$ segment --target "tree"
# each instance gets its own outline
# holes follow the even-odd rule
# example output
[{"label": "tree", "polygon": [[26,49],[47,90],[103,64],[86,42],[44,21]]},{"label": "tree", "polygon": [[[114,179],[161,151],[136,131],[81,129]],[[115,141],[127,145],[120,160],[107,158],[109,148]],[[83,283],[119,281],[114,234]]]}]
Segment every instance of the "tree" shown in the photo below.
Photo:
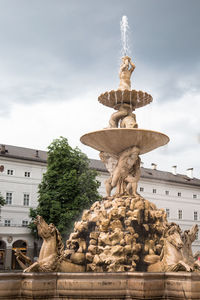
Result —
[{"label": "tree", "polygon": [[1,194],[0,192],[0,207],[5,205],[5,200]]},{"label": "tree", "polygon": [[[53,141],[48,148],[47,170],[43,177],[41,184],[39,186],[39,194],[38,205],[36,209],[30,209],[30,216],[34,219],[37,215],[41,215],[47,223],[53,223],[58,229],[62,235],[68,234],[73,223],[84,209],[88,208],[93,202],[101,199],[101,198],[97,190],[100,184],[96,179],[97,172],[89,168],[89,160],[86,155],[82,153],[79,149],[70,147],[66,138],[62,137]],[[31,222],[30,227],[33,233],[36,233],[36,228],[33,222]]]}]

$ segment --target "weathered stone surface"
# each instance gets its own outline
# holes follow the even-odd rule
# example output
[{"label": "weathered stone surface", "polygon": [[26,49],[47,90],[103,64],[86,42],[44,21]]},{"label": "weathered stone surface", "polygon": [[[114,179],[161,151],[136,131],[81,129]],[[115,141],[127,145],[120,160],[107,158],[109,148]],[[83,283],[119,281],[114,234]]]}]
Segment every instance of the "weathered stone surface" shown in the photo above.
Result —
[{"label": "weathered stone surface", "polygon": [[[194,226],[189,230],[182,233],[178,225],[174,223],[168,223],[165,211],[160,209],[139,195],[136,197],[124,194],[122,197],[108,197],[101,201],[94,203],[88,211],[84,212],[81,220],[75,223],[74,230],[67,241],[65,250],[60,236],[57,230],[53,224],[48,225],[41,217],[38,217],[38,223],[39,231],[44,240],[38,261],[25,268],[24,272],[48,272],[52,271],[71,272],[107,272],[146,271],[150,272],[183,271],[191,272],[200,270],[200,264],[192,255],[191,245],[195,238],[198,227]],[[94,221],[93,216],[98,216]]]},{"label": "weathered stone surface", "polygon": [[99,151],[103,151],[112,154],[118,154],[130,147],[137,146],[140,150],[140,154],[144,154],[168,143],[170,139],[166,135],[159,132],[154,131],[135,128],[109,128],[88,133],[84,135],[80,139],[82,143],[91,147]]},{"label": "weathered stone surface", "polygon": [[123,92],[124,91],[116,90],[117,91],[112,90],[111,91],[103,93],[98,97],[98,101],[104,105],[115,109],[118,110],[122,103],[129,105],[132,111],[133,110],[137,108],[139,108],[149,104],[153,101],[153,99],[151,95],[141,91],[132,90],[132,91],[127,90]]},{"label": "weathered stone surface", "polygon": [[68,300],[104,299],[108,300],[143,299],[166,299],[181,300],[185,299],[196,300],[200,300],[200,273],[139,273],[125,272],[123,273],[38,273],[34,273],[24,274],[20,273],[0,274],[0,299],[4,300],[17,299],[25,300],[28,299],[46,299],[53,300],[57,299]]}]

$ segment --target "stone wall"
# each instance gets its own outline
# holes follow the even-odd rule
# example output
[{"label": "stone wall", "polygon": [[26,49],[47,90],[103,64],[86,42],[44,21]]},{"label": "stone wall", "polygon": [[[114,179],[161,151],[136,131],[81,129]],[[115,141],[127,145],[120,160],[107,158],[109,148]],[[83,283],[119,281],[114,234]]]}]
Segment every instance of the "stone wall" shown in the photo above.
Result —
[{"label": "stone wall", "polygon": [[175,300],[182,299],[200,299],[200,274],[194,273],[144,273],[136,272],[134,273],[128,272],[122,273],[36,273],[29,273],[25,274],[21,273],[0,273],[0,299],[6,300],[15,299],[19,299],[23,300],[28,299],[49,299],[53,300],[57,299],[74,300],[104,299],[108,300],[115,299],[152,299],[171,299]]}]

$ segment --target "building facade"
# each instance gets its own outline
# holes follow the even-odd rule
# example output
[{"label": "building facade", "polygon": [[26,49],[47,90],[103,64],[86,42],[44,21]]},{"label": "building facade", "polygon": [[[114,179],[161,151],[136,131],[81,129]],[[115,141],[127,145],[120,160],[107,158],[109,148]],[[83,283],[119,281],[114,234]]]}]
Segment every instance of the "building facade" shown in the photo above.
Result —
[{"label": "building facade", "polygon": [[[14,250],[18,248],[32,258],[37,255],[35,241],[27,226],[30,222],[29,213],[30,208],[37,208],[38,186],[46,170],[47,160],[47,153],[43,151],[7,145],[0,145],[0,192],[6,201],[6,205],[1,207],[0,216],[0,269],[16,269],[19,267],[15,259]],[[167,213],[169,221],[178,223],[184,231],[188,229],[193,225],[198,224],[200,228],[200,179],[192,178],[191,174],[187,176],[176,173],[174,169],[172,173],[160,171],[155,169],[155,165],[153,165],[153,169],[141,168],[141,179],[138,186],[138,192],[145,198],[155,203],[158,208],[164,208]],[[97,160],[90,160],[90,167],[97,170],[99,175],[97,179],[102,183],[99,189],[100,194],[105,196],[105,189],[104,182],[109,175],[105,167],[101,161]],[[200,250],[200,235],[193,244],[193,252]]]},{"label": "building facade", "polygon": [[30,221],[29,214],[30,207],[36,208],[37,204],[37,199],[38,197],[37,192],[39,183],[41,182],[42,176],[46,169],[46,152],[11,146],[6,146],[2,145],[0,152],[0,191],[7,204],[1,207],[0,216],[0,269],[15,269],[19,267],[15,258],[14,252],[15,248],[20,248],[21,251],[34,258],[34,251],[35,247],[34,243],[34,239],[27,227]]}]

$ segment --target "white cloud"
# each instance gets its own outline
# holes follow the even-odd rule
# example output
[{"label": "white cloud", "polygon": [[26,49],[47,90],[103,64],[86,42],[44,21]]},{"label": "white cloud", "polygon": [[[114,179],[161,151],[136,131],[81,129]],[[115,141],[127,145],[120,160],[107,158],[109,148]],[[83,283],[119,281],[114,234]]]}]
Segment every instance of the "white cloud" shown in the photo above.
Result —
[{"label": "white cloud", "polygon": [[[102,105],[97,100],[98,94],[94,91],[79,98],[72,98],[71,101],[32,104],[28,106],[23,104],[14,104],[9,118],[0,118],[0,128],[5,128],[1,132],[1,143],[44,149],[51,143],[53,139],[63,135],[68,138],[69,142],[73,147],[77,146],[91,158],[98,158],[98,152],[80,143],[80,137],[86,133],[104,128],[108,125],[109,118],[113,110]],[[177,101],[168,103],[160,103],[156,101],[146,107],[136,110],[137,120],[140,128],[148,129],[158,131],[167,134],[170,138],[169,144],[141,157],[144,162],[146,167],[150,167],[151,162],[157,163],[159,169],[166,170],[170,170],[172,165],[178,165],[178,171],[183,174],[187,168],[194,167],[194,175],[200,178],[200,164],[198,156],[200,152],[200,144],[198,138],[200,131],[200,121],[198,115],[200,108],[200,95],[196,94],[185,94],[182,98]]]},{"label": "white cloud", "polygon": [[[2,1],[0,16],[0,116],[1,142],[9,144],[44,149],[48,146],[53,139],[62,135],[68,137],[69,143],[73,146],[77,145],[91,157],[98,158],[97,152],[81,144],[79,140],[81,135],[91,131],[101,129],[107,126],[109,118],[113,111],[99,104],[97,100],[98,95],[106,90],[116,89],[118,85],[118,59],[120,55],[120,38],[119,23],[122,15],[127,14],[131,30],[130,45],[136,66],[132,82],[133,89],[146,91],[154,96],[154,102],[146,107],[140,109],[136,112],[140,128],[152,129],[168,134],[171,140],[168,146],[161,148],[143,156],[146,166],[150,166],[150,162],[157,162],[161,169],[167,170],[172,165],[178,164],[178,170],[182,172],[189,167],[194,167],[196,176],[200,177],[199,146],[200,128],[198,112],[200,108],[199,100],[200,92],[199,78],[200,68],[200,58],[198,33],[199,29],[199,4],[197,0],[193,6],[188,1],[180,0],[162,2],[158,0],[144,1],[122,0],[98,1],[86,0],[68,1],[60,0],[59,4],[53,0],[33,1],[20,0],[14,4],[7,1]],[[134,18],[130,15],[134,10]]]},{"label": "white cloud", "polygon": [[154,130],[162,132],[166,134],[170,137],[170,141],[168,145],[162,148],[156,150],[142,157],[143,161],[150,166],[150,162],[158,163],[160,169],[169,170],[172,165],[178,165],[178,171],[183,174],[187,168],[194,167],[194,174],[196,177],[200,177],[200,160],[199,162],[200,145],[198,137],[200,133],[200,120],[199,116],[200,106],[200,94],[190,93],[192,94],[186,93],[178,100],[163,103],[156,101],[150,105],[153,107],[148,106],[140,110],[137,114],[140,127]]}]

